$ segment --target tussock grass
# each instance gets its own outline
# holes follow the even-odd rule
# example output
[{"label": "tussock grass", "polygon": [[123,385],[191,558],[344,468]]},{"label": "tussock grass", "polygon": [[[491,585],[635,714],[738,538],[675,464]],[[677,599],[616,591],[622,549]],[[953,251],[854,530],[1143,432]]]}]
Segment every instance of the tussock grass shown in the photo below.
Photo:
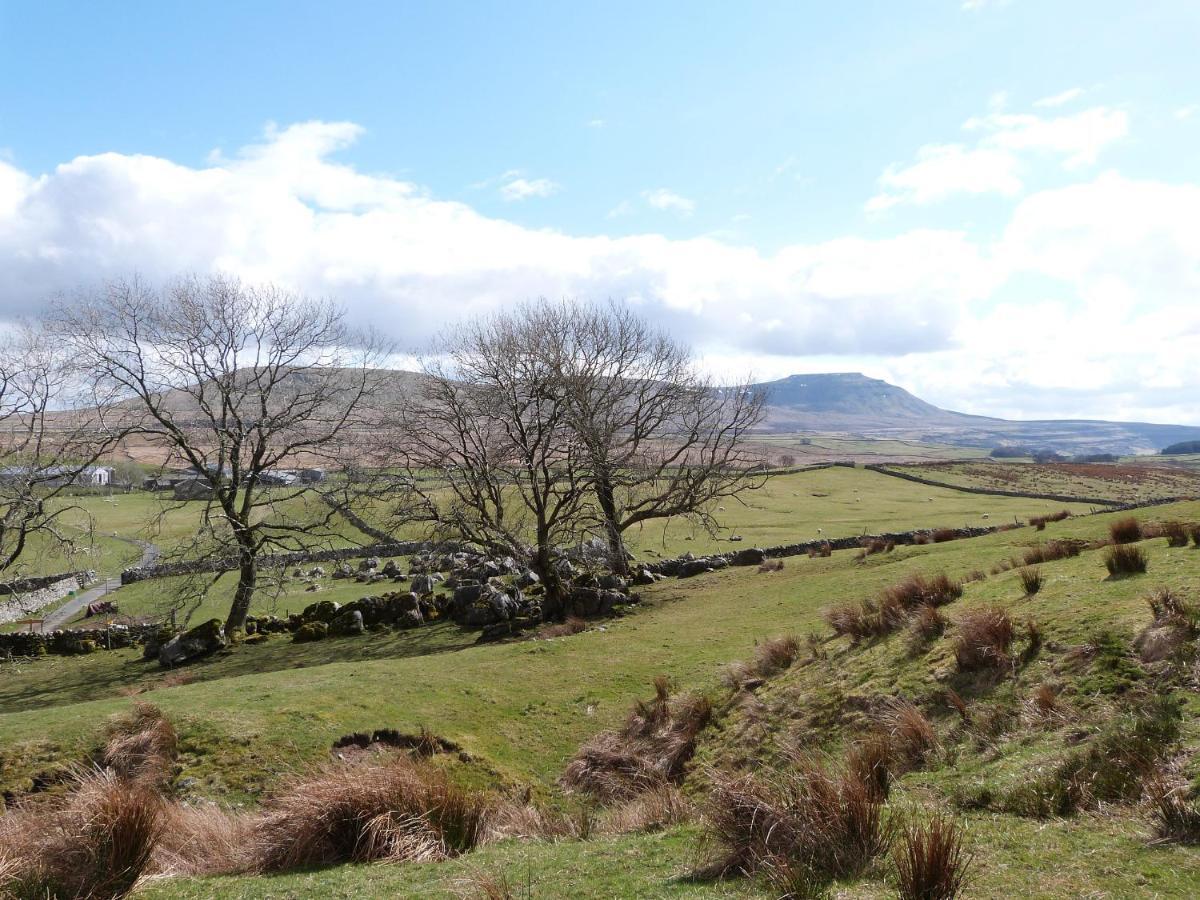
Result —
[{"label": "tussock grass", "polygon": [[1002,668],[1010,665],[1009,651],[1015,636],[1014,624],[1006,611],[999,607],[993,606],[967,611],[958,620],[954,646],[955,658],[959,670],[965,672]]},{"label": "tussock grass", "polygon": [[857,602],[844,602],[829,608],[825,614],[826,621],[837,635],[850,637],[853,642],[889,634],[905,625],[914,611],[925,605],[936,607],[947,604],[962,596],[963,584],[950,578],[943,573],[932,577],[913,575],[883,590],[877,597]]},{"label": "tussock grass", "polygon": [[178,748],[178,737],[174,726],[159,708],[147,702],[135,702],[129,713],[115,717],[108,725],[106,743],[98,761],[101,766],[108,768],[122,778],[133,780],[145,780],[162,786],[170,779]]},{"label": "tussock grass", "polygon": [[1040,569],[1034,568],[1022,568],[1018,574],[1020,579],[1026,596],[1031,596],[1037,594],[1043,585],[1044,581],[1044,577]]},{"label": "tussock grass", "polygon": [[938,746],[937,733],[929,719],[914,703],[897,697],[889,703],[882,716],[882,725],[890,738],[891,758],[896,764],[909,768],[919,767]]},{"label": "tussock grass", "polygon": [[1109,526],[1109,532],[1112,543],[1120,545],[1137,542],[1143,538],[1142,526],[1135,517],[1127,517],[1112,522]]},{"label": "tussock grass", "polygon": [[1145,553],[1139,548],[1123,544],[1116,544],[1108,549],[1105,556],[1105,564],[1110,576],[1117,577],[1136,574],[1143,574],[1147,571],[1148,559]]},{"label": "tussock grass", "polygon": [[1081,542],[1069,540],[1052,540],[1027,549],[1021,557],[1021,565],[1030,566],[1078,556],[1082,549]]},{"label": "tussock grass", "polygon": [[649,790],[681,782],[686,764],[694,754],[697,737],[712,719],[712,705],[708,698],[700,695],[682,694],[673,697],[669,681],[664,675],[655,680],[655,698],[648,702],[638,701],[622,729],[599,733],[583,745],[568,764],[559,781],[565,788],[591,796],[603,802],[627,801]]},{"label": "tussock grass", "polygon": [[329,764],[289,779],[266,801],[249,834],[252,868],[259,872],[277,872],[310,866],[349,862],[440,860],[472,849],[479,841],[492,801],[484,795],[464,791],[451,784],[442,770],[399,754],[385,761],[351,765]]},{"label": "tussock grass", "polygon": [[5,881],[5,896],[109,900],[127,895],[147,868],[164,826],[162,798],[150,783],[125,779],[113,770],[78,771],[66,794],[27,801],[0,818],[0,863]]},{"label": "tussock grass", "polygon": [[711,789],[705,811],[705,848],[716,857],[701,873],[712,878],[734,874],[764,875],[789,896],[799,888],[812,891],[832,879],[859,875],[873,859],[888,851],[892,829],[885,823],[877,789],[850,770],[832,776],[812,760],[799,758],[779,772],[735,774],[718,769],[707,773]]},{"label": "tussock grass", "polygon": [[949,900],[961,896],[974,856],[964,848],[964,834],[961,824],[939,812],[925,823],[911,822],[900,831],[893,856],[897,873],[898,895],[902,900]]},{"label": "tussock grass", "polygon": [[1148,776],[1145,783],[1145,801],[1156,841],[1193,845],[1200,844],[1200,804],[1192,787],[1174,767],[1161,766]]}]

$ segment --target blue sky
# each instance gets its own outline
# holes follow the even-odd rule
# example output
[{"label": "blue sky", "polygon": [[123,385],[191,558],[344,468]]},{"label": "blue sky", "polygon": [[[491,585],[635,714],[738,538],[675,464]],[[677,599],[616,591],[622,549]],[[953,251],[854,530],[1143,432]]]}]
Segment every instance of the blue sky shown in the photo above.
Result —
[{"label": "blue sky", "polygon": [[1188,310],[1200,281],[1200,242],[1190,218],[1200,182],[1200,5],[1180,2],[1035,2],[1028,0],[819,3],[65,3],[0,1],[0,270],[12,286],[0,312],[27,310],[43,296],[135,269],[156,276],[215,267],[343,298],[351,310],[419,343],[443,321],[535,296],[625,297],[696,343],[715,369],[775,376],[794,371],[864,369],[952,407],[993,414],[1125,416],[1200,421],[1186,387],[1195,382],[1199,323]]}]

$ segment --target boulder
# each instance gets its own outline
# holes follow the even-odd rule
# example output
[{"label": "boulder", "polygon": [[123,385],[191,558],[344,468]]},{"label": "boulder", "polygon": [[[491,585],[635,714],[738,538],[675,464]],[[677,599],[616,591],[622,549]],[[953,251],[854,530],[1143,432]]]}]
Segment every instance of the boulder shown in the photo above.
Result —
[{"label": "boulder", "polygon": [[623,591],[627,589],[628,585],[624,578],[614,573],[607,573],[599,577],[598,581],[598,585],[601,589]]},{"label": "boulder", "polygon": [[395,560],[388,560],[383,566],[379,573],[388,577],[395,577],[402,574]]},{"label": "boulder", "polygon": [[303,643],[317,641],[324,639],[328,635],[329,626],[323,622],[310,622],[303,625],[293,633],[293,642],[298,643]]},{"label": "boulder", "polygon": [[304,609],[301,614],[301,618],[305,621],[315,621],[329,623],[339,614],[341,606],[335,601],[327,600],[312,604]]},{"label": "boulder", "polygon": [[766,553],[762,548],[750,547],[738,551],[734,556],[731,563],[736,566],[742,566],[759,565],[766,561]]},{"label": "boulder", "polygon": [[354,573],[351,567],[346,562],[341,562],[334,571],[332,577],[335,579],[343,579],[353,577]]},{"label": "boulder", "polygon": [[632,584],[639,586],[645,586],[654,584],[659,578],[652,572],[644,568],[637,571],[632,578]]},{"label": "boulder", "polygon": [[361,572],[366,572],[376,570],[380,565],[380,560],[376,557],[369,557],[360,561],[357,569]]},{"label": "boulder", "polygon": [[524,589],[531,587],[539,583],[540,579],[536,573],[529,569],[525,569],[516,576],[514,582],[519,588]]},{"label": "boulder", "polygon": [[479,591],[473,595],[473,599],[467,600],[471,593],[462,594],[463,602],[452,601],[452,614],[455,621],[467,627],[482,627],[510,619],[519,613],[524,599],[518,590],[513,597],[490,584],[479,585]]},{"label": "boulder", "polygon": [[174,637],[162,645],[158,653],[159,664],[165,667],[173,667],[208,655],[229,645],[222,623],[216,619],[211,619],[184,633]]},{"label": "boulder", "polygon": [[412,576],[410,584],[412,592],[420,596],[433,593],[437,581],[434,575],[421,573]]},{"label": "boulder", "polygon": [[345,636],[360,635],[365,632],[364,619],[362,612],[356,608],[342,613],[329,623],[328,634]]}]

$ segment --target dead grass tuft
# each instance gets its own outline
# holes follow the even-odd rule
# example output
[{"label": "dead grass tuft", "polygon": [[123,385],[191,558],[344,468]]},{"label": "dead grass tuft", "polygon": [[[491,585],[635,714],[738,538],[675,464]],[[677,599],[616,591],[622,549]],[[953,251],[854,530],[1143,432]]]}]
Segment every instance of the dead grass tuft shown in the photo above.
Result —
[{"label": "dead grass tuft", "polygon": [[627,801],[648,790],[681,782],[686,764],[694,754],[697,736],[708,724],[712,716],[712,705],[707,697],[691,694],[672,696],[669,681],[661,676],[655,681],[656,695],[651,702],[637,702],[623,729],[601,732],[584,744],[568,764],[559,781],[564,787],[604,802]]},{"label": "dead grass tuft", "polygon": [[538,638],[549,639],[574,635],[587,630],[587,622],[582,618],[575,616],[569,616],[566,620],[560,623],[547,624],[541,627],[538,632]]},{"label": "dead grass tuft", "polygon": [[986,607],[965,612],[958,622],[954,650],[958,669],[965,672],[1003,668],[1011,665],[1009,653],[1015,634],[1013,622],[1005,611],[998,607]]},{"label": "dead grass tuft", "polygon": [[130,712],[113,718],[108,725],[106,743],[98,762],[122,778],[133,780],[144,780],[159,786],[165,785],[171,777],[178,747],[178,737],[175,729],[162,711],[151,703],[135,702]]},{"label": "dead grass tuft", "polygon": [[1026,596],[1031,596],[1037,594],[1040,590],[1044,582],[1044,578],[1040,570],[1036,568],[1022,568],[1018,573]]},{"label": "dead grass tuft", "polygon": [[1116,577],[1137,574],[1144,574],[1147,570],[1148,561],[1145,553],[1140,548],[1122,544],[1117,544],[1109,548],[1105,556],[1105,565],[1111,576]]},{"label": "dead grass tuft", "polygon": [[1142,527],[1135,517],[1126,517],[1110,523],[1109,528],[1110,537],[1113,543],[1119,545],[1133,543],[1143,538]]}]

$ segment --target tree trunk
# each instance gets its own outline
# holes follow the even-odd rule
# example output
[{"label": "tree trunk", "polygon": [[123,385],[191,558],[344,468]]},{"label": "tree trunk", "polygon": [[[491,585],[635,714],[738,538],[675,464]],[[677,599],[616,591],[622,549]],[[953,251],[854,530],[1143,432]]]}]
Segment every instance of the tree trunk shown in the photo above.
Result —
[{"label": "tree trunk", "polygon": [[605,478],[599,482],[596,489],[598,502],[603,515],[608,547],[609,566],[612,572],[623,577],[629,576],[629,569],[623,537],[618,521],[614,490]]},{"label": "tree trunk", "polygon": [[257,557],[250,546],[242,546],[239,550],[239,578],[233,601],[225,625],[226,633],[243,630],[257,582]]},{"label": "tree trunk", "polygon": [[531,567],[538,576],[544,588],[542,603],[542,617],[544,621],[562,621],[565,617],[565,591],[560,577],[553,564],[548,544],[544,539],[539,541]]}]

